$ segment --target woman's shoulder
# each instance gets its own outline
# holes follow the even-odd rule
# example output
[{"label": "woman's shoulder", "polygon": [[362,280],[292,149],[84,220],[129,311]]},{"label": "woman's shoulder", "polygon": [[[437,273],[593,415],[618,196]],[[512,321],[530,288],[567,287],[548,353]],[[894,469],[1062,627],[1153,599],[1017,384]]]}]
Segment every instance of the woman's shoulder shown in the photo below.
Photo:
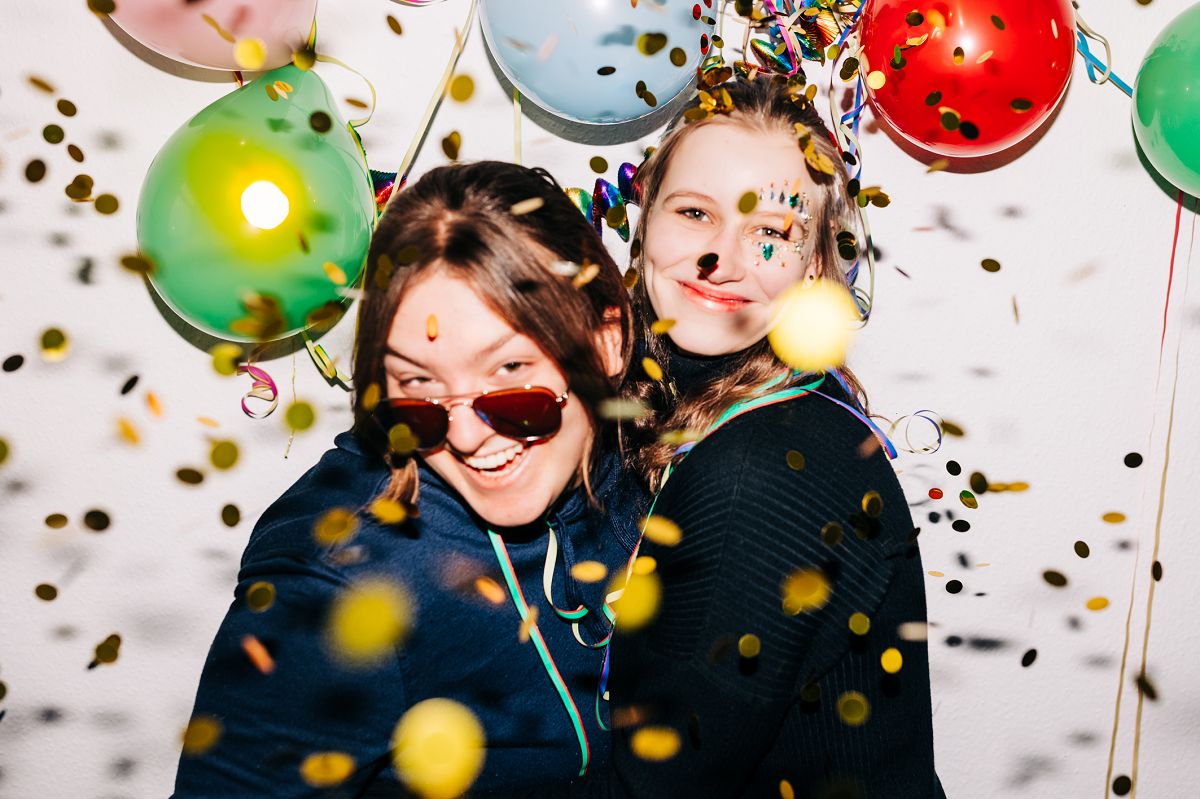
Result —
[{"label": "woman's shoulder", "polygon": [[344,509],[353,512],[365,506],[385,488],[391,472],[386,464],[365,452],[349,430],[335,436],[334,446],[324,452],[320,459],[268,506],[255,524],[242,558],[242,566],[274,553],[286,551],[298,556],[320,557],[325,549],[314,535],[314,529],[319,520],[333,509]]}]

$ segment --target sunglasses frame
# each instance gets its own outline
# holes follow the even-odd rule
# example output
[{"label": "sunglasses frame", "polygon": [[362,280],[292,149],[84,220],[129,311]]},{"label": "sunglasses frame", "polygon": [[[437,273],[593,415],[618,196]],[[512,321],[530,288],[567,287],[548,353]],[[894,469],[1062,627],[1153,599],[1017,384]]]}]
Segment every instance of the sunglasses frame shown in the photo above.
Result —
[{"label": "sunglasses frame", "polygon": [[[440,397],[398,397],[386,398],[380,402],[380,407],[384,408],[389,417],[384,420],[386,428],[390,430],[392,426],[403,423],[390,418],[394,408],[393,401],[426,403],[444,410],[446,414],[446,432],[437,443],[429,446],[422,445],[417,449],[425,451],[436,449],[444,445],[448,434],[449,423],[453,421],[452,409],[456,406],[466,405],[478,419],[499,435],[524,443],[528,443],[549,438],[556,434],[562,427],[561,411],[570,393],[568,389],[559,394],[544,386],[526,384],[522,386],[515,386],[498,389],[483,390],[468,398],[463,398],[463,395],[447,395]],[[495,427],[474,407],[474,402],[483,397],[513,391],[527,392],[532,391],[543,392],[553,400],[559,411],[559,422],[552,432],[534,436],[515,437],[506,435]],[[458,397],[446,403],[447,397]]]}]

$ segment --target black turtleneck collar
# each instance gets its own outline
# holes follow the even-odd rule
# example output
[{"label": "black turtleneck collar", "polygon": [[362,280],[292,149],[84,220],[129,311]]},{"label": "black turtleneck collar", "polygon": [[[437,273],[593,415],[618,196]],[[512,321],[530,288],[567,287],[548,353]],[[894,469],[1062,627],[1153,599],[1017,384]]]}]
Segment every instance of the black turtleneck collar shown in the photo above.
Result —
[{"label": "black turtleneck collar", "polygon": [[744,350],[724,354],[708,356],[684,352],[668,340],[668,355],[666,369],[681,396],[689,394],[699,387],[733,371],[741,361],[744,354]]}]

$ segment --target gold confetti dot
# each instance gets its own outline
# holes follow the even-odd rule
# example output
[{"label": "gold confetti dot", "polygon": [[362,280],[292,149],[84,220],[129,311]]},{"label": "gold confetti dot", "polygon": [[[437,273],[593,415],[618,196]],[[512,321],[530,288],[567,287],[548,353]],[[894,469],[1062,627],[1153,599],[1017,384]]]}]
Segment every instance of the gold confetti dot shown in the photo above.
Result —
[{"label": "gold confetti dot", "polygon": [[677,732],[672,728],[660,726],[646,726],[635,731],[631,737],[630,744],[633,753],[641,759],[654,762],[659,762],[667,760],[675,756],[681,747],[681,739]]},{"label": "gold confetti dot", "polygon": [[107,15],[113,13],[116,9],[114,0],[87,0],[87,7],[93,12],[100,15]]},{"label": "gold confetti dot", "polygon": [[752,191],[746,191],[739,199],[737,205],[738,211],[743,214],[751,214],[757,206],[758,202],[758,197],[756,193]]},{"label": "gold confetti dot", "polygon": [[881,666],[886,673],[891,674],[896,674],[901,670],[903,662],[902,656],[899,650],[893,647],[887,649],[882,653],[880,658]]},{"label": "gold confetti dot", "polygon": [[274,604],[276,594],[274,586],[270,582],[260,581],[252,584],[248,589],[245,596],[247,605],[252,612],[258,613],[265,612]]},{"label": "gold confetti dot", "polygon": [[540,197],[533,197],[513,204],[510,209],[510,213],[515,216],[519,216],[534,212],[544,206],[544,198]]},{"label": "gold confetti dot", "polygon": [[882,514],[883,508],[883,502],[881,496],[877,491],[871,490],[864,495],[861,501],[861,506],[864,513],[868,516],[873,518],[877,518]]},{"label": "gold confetti dot", "polygon": [[433,341],[437,339],[439,330],[437,317],[431,313],[427,318],[426,323],[426,336],[429,341]]},{"label": "gold confetti dot", "polygon": [[759,638],[752,634],[745,634],[739,638],[737,646],[740,655],[745,658],[755,658],[761,653],[761,642]]},{"label": "gold confetti dot", "polygon": [[42,358],[48,362],[60,362],[66,358],[70,350],[70,342],[65,332],[57,328],[50,328],[43,331],[40,340],[40,347]]},{"label": "gold confetti dot", "polygon": [[898,626],[897,631],[898,636],[903,640],[908,641],[926,641],[928,638],[928,623],[913,621],[903,623]]},{"label": "gold confetti dot", "polygon": [[257,637],[250,635],[244,635],[241,640],[242,650],[258,671],[263,675],[273,673],[275,666],[274,660],[266,648]]},{"label": "gold confetti dot", "polygon": [[408,512],[405,506],[398,501],[381,497],[372,502],[370,509],[371,514],[382,523],[395,525],[403,523],[408,517]]},{"label": "gold confetti dot", "polygon": [[476,591],[487,601],[494,605],[502,605],[505,601],[505,593],[503,588],[492,578],[485,576],[478,576],[474,583]]},{"label": "gold confetti dot", "polygon": [[885,85],[886,81],[885,73],[879,70],[875,70],[868,73],[866,80],[867,86],[873,90],[877,90],[881,88]]},{"label": "gold confetti dot", "polygon": [[443,151],[447,158],[453,161],[458,160],[462,142],[462,135],[457,131],[453,131],[442,139],[442,145]]},{"label": "gold confetti dot", "polygon": [[321,546],[330,546],[341,545],[353,538],[359,528],[359,519],[350,508],[333,508],[322,515],[315,523],[313,533],[314,538]]},{"label": "gold confetti dot", "polygon": [[850,294],[845,288],[831,281],[818,279],[808,289],[799,283],[786,290],[781,297],[781,310],[777,321],[768,334],[769,343],[781,360],[794,368],[806,371],[827,370],[843,363],[852,336],[854,323],[858,320],[858,311]]},{"label": "gold confetti dot", "polygon": [[106,664],[115,662],[118,658],[121,641],[120,635],[115,634],[107,636],[104,641],[97,645],[95,652],[95,662],[99,664]]},{"label": "gold confetti dot", "polygon": [[408,425],[401,423],[390,428],[388,433],[389,445],[392,451],[400,455],[409,455],[417,450],[419,442]]},{"label": "gold confetti dot", "polygon": [[392,747],[395,769],[406,786],[425,799],[452,799],[461,795],[469,789],[482,769],[485,757],[485,728],[466,706],[445,698],[433,698],[418,703],[407,711],[396,726],[392,739]]},{"label": "gold confetti dot", "polygon": [[591,282],[599,273],[600,266],[586,261],[572,280],[573,287],[580,288]]},{"label": "gold confetti dot", "polygon": [[977,64],[981,64],[991,58],[994,52],[995,51],[989,50],[979,56],[976,61]]},{"label": "gold confetti dot", "polygon": [[859,726],[866,722],[869,716],[869,704],[866,698],[862,693],[855,691],[848,691],[841,695],[837,702],[837,712],[843,723],[849,726]]},{"label": "gold confetti dot", "polygon": [[59,513],[53,513],[46,516],[44,522],[48,528],[55,529],[63,529],[68,523],[68,518],[66,515]]},{"label": "gold confetti dot", "polygon": [[315,420],[315,411],[309,403],[302,401],[296,401],[289,405],[285,414],[285,422],[291,428],[298,431],[307,430],[312,426]]},{"label": "gold confetti dot", "polygon": [[234,59],[241,69],[252,71],[262,69],[266,59],[266,46],[262,39],[254,37],[247,37],[236,41],[234,48]]},{"label": "gold confetti dot", "polygon": [[1087,609],[1094,611],[1099,611],[1108,607],[1110,603],[1108,599],[1102,596],[1098,596],[1089,599],[1086,603]]},{"label": "gold confetti dot", "polygon": [[157,418],[161,418],[163,415],[163,408],[156,394],[151,391],[147,391],[145,397],[146,404],[151,414]]},{"label": "gold confetti dot", "polygon": [[786,455],[786,460],[787,464],[792,470],[799,471],[805,469],[805,459],[802,453],[794,450],[789,450]]},{"label": "gold confetti dot", "polygon": [[208,350],[212,360],[212,368],[219,374],[227,376],[234,375],[238,364],[242,356],[242,351],[239,346],[229,343],[220,343]]},{"label": "gold confetti dot", "polygon": [[342,784],[353,772],[355,767],[355,758],[343,752],[320,752],[308,755],[302,762],[300,766],[300,774],[305,783],[314,788],[328,788]]},{"label": "gold confetti dot", "polygon": [[[657,612],[661,594],[661,581],[656,573],[639,574],[635,571],[624,586],[624,593],[612,604],[616,615],[616,626],[625,631],[632,631],[643,627],[653,619]],[[621,577],[611,582],[608,589],[610,593],[620,588]]]},{"label": "gold confetti dot", "polygon": [[929,570],[927,573],[931,576],[937,577],[941,577],[945,576],[944,572],[936,570]]},{"label": "gold confetti dot", "polygon": [[605,173],[608,168],[608,162],[604,157],[596,155],[589,160],[589,165],[592,171],[601,174]]},{"label": "gold confetti dot", "polygon": [[518,641],[523,644],[529,641],[533,630],[536,629],[539,615],[537,606],[530,606],[528,610],[526,617],[522,619],[518,627]]},{"label": "gold confetti dot", "polygon": [[330,281],[337,285],[343,286],[347,284],[348,279],[344,271],[337,265],[331,262],[327,261],[322,264],[323,270]]},{"label": "gold confetti dot", "polygon": [[333,604],[327,629],[327,641],[333,653],[351,665],[371,665],[387,657],[409,632],[411,625],[411,603],[405,591],[397,584],[381,578],[366,578],[349,586],[338,595]]},{"label": "gold confetti dot", "polygon": [[401,23],[394,16],[389,14],[386,19],[389,27],[396,35],[402,35],[403,31]]},{"label": "gold confetti dot", "polygon": [[855,612],[849,617],[848,624],[850,630],[857,635],[865,635],[869,632],[871,624],[869,617],[865,614],[860,612]]},{"label": "gold confetti dot", "polygon": [[197,715],[190,720],[182,736],[183,753],[188,756],[199,756],[210,750],[218,741],[222,732],[222,726],[216,717],[204,715]]},{"label": "gold confetti dot", "polygon": [[592,583],[599,582],[607,577],[608,573],[608,569],[603,563],[596,561],[583,561],[574,565],[571,569],[571,574],[574,579],[584,583]]},{"label": "gold confetti dot", "polygon": [[785,779],[780,781],[779,788],[780,799],[795,799],[795,792],[793,787],[788,780]]},{"label": "gold confetti dot", "polygon": [[229,527],[234,527],[240,522],[241,516],[239,508],[235,505],[231,503],[222,507],[221,514],[222,522]]},{"label": "gold confetti dot", "polygon": [[371,412],[375,409],[382,396],[382,391],[379,383],[369,383],[363,391],[361,397],[361,404],[364,411]]},{"label": "gold confetti dot", "polygon": [[132,445],[137,445],[140,440],[139,434],[133,422],[124,417],[120,417],[117,421],[119,435],[123,440]]},{"label": "gold confetti dot", "polygon": [[236,464],[239,456],[239,450],[236,443],[230,440],[219,440],[213,442],[210,454],[210,461],[214,467],[223,470],[231,468]]},{"label": "gold confetti dot", "polygon": [[466,74],[461,74],[454,77],[449,90],[452,99],[458,102],[466,102],[472,97],[475,87],[474,82],[471,76]]},{"label": "gold confetti dot", "polygon": [[663,49],[667,45],[668,41],[666,34],[658,32],[650,32],[639,35],[637,41],[637,46],[640,52],[644,55],[653,55]]},{"label": "gold confetti dot", "polygon": [[643,533],[646,538],[655,543],[666,546],[675,546],[682,540],[682,531],[673,521],[658,515],[653,515],[644,519]]},{"label": "gold confetti dot", "polygon": [[656,571],[657,565],[657,561],[653,556],[645,555],[639,555],[635,560],[632,569],[632,574],[637,575],[647,575]]},{"label": "gold confetti dot", "polygon": [[94,206],[97,212],[106,215],[110,215],[116,212],[119,206],[119,201],[113,194],[101,194],[95,198]]},{"label": "gold confetti dot", "polygon": [[831,590],[828,580],[820,569],[799,569],[786,579],[783,586],[783,610],[790,615],[796,615],[802,612],[818,610],[828,602]]},{"label": "gold confetti dot", "polygon": [[996,259],[986,258],[981,261],[981,267],[986,271],[990,273],[994,273],[999,271],[1001,267],[1000,263]]},{"label": "gold confetti dot", "polygon": [[136,274],[148,275],[154,272],[154,263],[147,257],[139,254],[125,255],[119,261],[120,265],[125,269]]},{"label": "gold confetti dot", "polygon": [[647,357],[642,359],[642,364],[643,370],[650,379],[657,381],[663,379],[663,371],[661,366],[652,358]]},{"label": "gold confetti dot", "polygon": [[676,320],[672,319],[659,319],[651,324],[651,332],[657,335],[665,334],[668,331],[676,324]]},{"label": "gold confetti dot", "polygon": [[54,585],[45,583],[35,586],[35,595],[40,599],[44,601],[52,601],[58,596],[58,590]]},{"label": "gold confetti dot", "polygon": [[1124,522],[1126,518],[1125,514],[1118,512],[1108,512],[1102,515],[1102,520],[1111,524],[1118,524]]},{"label": "gold confetti dot", "polygon": [[939,158],[931,162],[926,169],[926,174],[944,170],[949,166],[949,160],[944,158]]}]

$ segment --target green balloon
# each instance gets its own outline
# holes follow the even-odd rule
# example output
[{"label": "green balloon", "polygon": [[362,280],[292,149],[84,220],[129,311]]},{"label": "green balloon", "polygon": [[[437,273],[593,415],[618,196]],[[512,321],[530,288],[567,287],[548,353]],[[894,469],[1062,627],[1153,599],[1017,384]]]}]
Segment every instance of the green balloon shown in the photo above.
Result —
[{"label": "green balloon", "polygon": [[363,268],[377,214],[369,171],[356,137],[338,115],[327,87],[315,73],[287,65],[264,74],[202,110],[169,138],[150,166],[139,199],[136,230],[141,251],[152,263],[151,282],[166,302],[184,319],[218,337],[243,341],[283,338],[316,323],[332,321],[352,301],[339,293],[341,275],[354,286]]},{"label": "green balloon", "polygon": [[1200,5],[1194,5],[1175,18],[1154,40],[1138,72],[1133,95],[1133,124],[1136,137],[1149,161],[1165,178],[1188,194],[1200,197]]}]

